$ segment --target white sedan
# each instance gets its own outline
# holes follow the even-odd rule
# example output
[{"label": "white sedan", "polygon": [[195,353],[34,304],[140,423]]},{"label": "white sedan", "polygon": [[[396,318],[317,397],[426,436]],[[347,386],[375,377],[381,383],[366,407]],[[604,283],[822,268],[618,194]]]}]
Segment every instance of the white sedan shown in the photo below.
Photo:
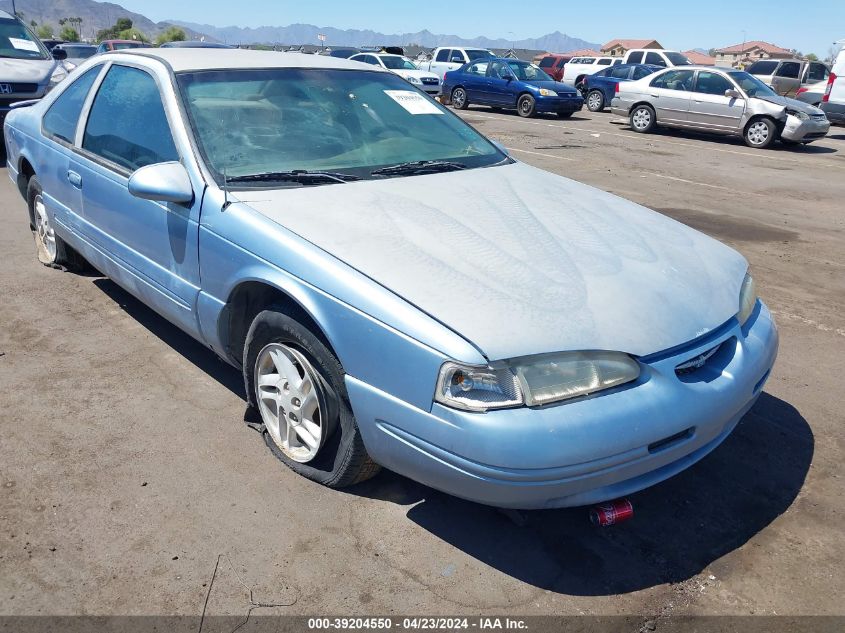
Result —
[{"label": "white sedan", "polygon": [[427,93],[433,95],[439,94],[441,90],[441,83],[439,77],[434,73],[418,69],[416,65],[408,59],[400,55],[380,53],[361,53],[350,57],[351,60],[362,62],[382,67],[402,77],[410,83],[418,87]]}]

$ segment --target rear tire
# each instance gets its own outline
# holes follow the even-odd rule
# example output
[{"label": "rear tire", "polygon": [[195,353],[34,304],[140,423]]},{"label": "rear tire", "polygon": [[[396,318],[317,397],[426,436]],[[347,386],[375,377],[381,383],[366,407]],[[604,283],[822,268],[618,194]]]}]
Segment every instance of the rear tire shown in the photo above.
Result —
[{"label": "rear tire", "polygon": [[314,333],[284,313],[282,307],[272,306],[258,314],[250,327],[244,348],[243,371],[249,404],[258,410],[264,423],[264,439],[273,454],[293,471],[307,478],[332,488],[341,488],[361,482],[377,474],[380,468],[368,455],[351,409],[344,381],[345,372],[336,356]]},{"label": "rear tire", "polygon": [[452,105],[455,109],[462,110],[466,110],[469,104],[466,92],[462,87],[456,87],[451,94],[451,101]]},{"label": "rear tire", "polygon": [[630,126],[635,132],[642,133],[648,133],[654,131],[656,124],[656,115],[654,110],[650,105],[641,104],[633,108],[630,113]]},{"label": "rear tire", "polygon": [[42,186],[36,177],[32,176],[27,185],[27,199],[38,259],[44,265],[53,268],[63,268],[74,271],[83,270],[86,266],[86,261],[73,249],[64,242],[59,236],[55,234],[54,219],[44,203]]},{"label": "rear tire", "polygon": [[604,94],[599,90],[591,90],[588,94],[586,100],[588,109],[592,112],[600,112],[604,110],[605,106],[605,101]]},{"label": "rear tire", "polygon": [[743,136],[746,144],[750,147],[758,149],[764,149],[770,147],[778,137],[777,128],[775,124],[771,119],[765,118],[757,118],[750,121],[746,128]]},{"label": "rear tire", "polygon": [[524,94],[518,99],[517,106],[518,115],[524,118],[531,118],[535,116],[536,112],[536,101],[532,95]]}]

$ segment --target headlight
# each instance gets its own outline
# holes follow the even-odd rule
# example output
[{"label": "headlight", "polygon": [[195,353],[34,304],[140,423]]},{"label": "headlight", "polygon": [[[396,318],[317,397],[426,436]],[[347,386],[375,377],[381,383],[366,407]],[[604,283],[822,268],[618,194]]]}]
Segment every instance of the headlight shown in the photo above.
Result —
[{"label": "headlight", "polygon": [[46,89],[50,90],[67,77],[67,72],[62,66],[57,66],[54,70],[50,78],[48,88]]},{"label": "headlight", "polygon": [[406,78],[410,83],[419,85],[422,83],[421,80],[416,77],[410,76]]},{"label": "headlight", "polygon": [[520,385],[526,394],[526,405],[535,406],[585,395],[623,384],[635,380],[640,374],[639,364],[629,356],[615,352],[568,352],[557,354],[536,356],[513,360],[511,367],[518,378]]},{"label": "headlight", "polygon": [[445,363],[441,369],[435,399],[446,406],[471,411],[484,411],[523,405],[538,406],[585,395],[620,385],[638,379],[640,368],[637,362],[625,354],[613,352],[565,352],[524,357],[487,366],[473,366],[452,362]]},{"label": "headlight", "polygon": [[542,96],[557,96],[557,94],[555,91],[543,88],[541,88],[538,93]]},{"label": "headlight", "polygon": [[787,114],[795,117],[803,121],[809,120],[809,115],[802,111],[787,109],[786,112]]},{"label": "headlight", "polygon": [[737,314],[737,318],[741,326],[745,324],[754,310],[758,296],[756,292],[755,282],[750,274],[746,274],[741,288],[739,300],[739,311]]}]

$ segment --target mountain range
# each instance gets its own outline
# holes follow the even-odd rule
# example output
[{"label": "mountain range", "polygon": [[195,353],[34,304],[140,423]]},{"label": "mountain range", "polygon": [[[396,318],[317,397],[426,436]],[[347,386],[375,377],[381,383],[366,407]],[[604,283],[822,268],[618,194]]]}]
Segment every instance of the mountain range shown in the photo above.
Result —
[{"label": "mountain range", "polygon": [[520,48],[563,52],[587,48],[597,49],[600,45],[561,33],[557,31],[540,37],[516,40],[503,38],[493,39],[486,37],[465,38],[454,35],[433,33],[427,30],[410,33],[386,34],[370,30],[342,29],[304,24],[294,24],[287,26],[264,26],[255,28],[232,26],[223,27],[169,19],[169,22],[195,31],[204,33],[215,39],[232,44],[272,43],[295,44],[319,44],[318,33],[326,36],[326,46],[337,46],[417,45],[427,47],[450,45],[478,46],[488,48]]}]

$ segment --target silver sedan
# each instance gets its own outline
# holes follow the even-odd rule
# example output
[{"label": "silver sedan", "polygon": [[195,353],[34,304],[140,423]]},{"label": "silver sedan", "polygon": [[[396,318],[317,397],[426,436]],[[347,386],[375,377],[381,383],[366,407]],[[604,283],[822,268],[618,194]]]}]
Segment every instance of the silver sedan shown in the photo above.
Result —
[{"label": "silver sedan", "polygon": [[611,105],[613,114],[629,118],[633,131],[643,133],[650,132],[659,126],[700,130],[744,137],[747,145],[756,148],[767,148],[778,139],[788,144],[813,142],[827,135],[830,125],[824,113],[814,106],[792,99],[780,96],[754,76],[742,71],[709,67],[684,67],[668,69],[640,80],[620,84]]}]

